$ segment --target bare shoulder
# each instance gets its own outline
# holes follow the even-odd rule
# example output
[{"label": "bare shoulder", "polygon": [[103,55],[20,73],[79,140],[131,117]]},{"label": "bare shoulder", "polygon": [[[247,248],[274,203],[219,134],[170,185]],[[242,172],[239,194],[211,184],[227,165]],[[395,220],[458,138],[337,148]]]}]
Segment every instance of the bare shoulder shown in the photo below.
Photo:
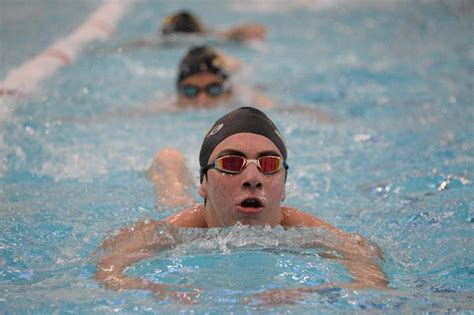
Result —
[{"label": "bare shoulder", "polygon": [[112,251],[116,251],[133,250],[137,248],[153,247],[154,243],[157,239],[155,236],[157,231],[163,229],[167,231],[171,234],[174,234],[176,228],[196,228],[207,227],[206,221],[204,215],[204,208],[201,204],[196,206],[189,208],[183,210],[162,220],[153,220],[149,219],[145,220],[141,220],[135,223],[122,228],[116,235],[109,237],[98,247],[103,250]]},{"label": "bare shoulder", "polygon": [[163,221],[151,220],[142,220],[130,225],[123,228],[114,236],[108,238],[104,240],[100,246],[101,249],[114,251],[119,250],[123,251],[124,250],[133,249],[142,246],[146,243],[149,236],[154,234],[157,229],[161,226],[167,224]]},{"label": "bare shoulder", "polygon": [[207,223],[205,218],[204,205],[196,205],[194,206],[183,210],[166,218],[164,221],[177,227],[184,228],[207,228]]},{"label": "bare shoulder", "polygon": [[316,216],[298,209],[290,207],[282,206],[282,218],[281,225],[287,227],[295,227],[299,226],[306,227],[320,227],[325,229],[331,232],[343,232],[327,222]]}]

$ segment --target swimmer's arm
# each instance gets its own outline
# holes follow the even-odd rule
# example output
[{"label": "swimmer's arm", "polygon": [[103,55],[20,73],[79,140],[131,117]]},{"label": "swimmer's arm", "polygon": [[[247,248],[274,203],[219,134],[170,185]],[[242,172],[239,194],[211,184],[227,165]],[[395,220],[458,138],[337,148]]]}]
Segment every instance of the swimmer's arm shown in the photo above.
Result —
[{"label": "swimmer's arm", "polygon": [[336,241],[332,244],[318,244],[319,246],[324,245],[335,250],[343,256],[340,258],[334,258],[344,264],[353,277],[353,283],[342,285],[348,288],[387,288],[388,282],[387,277],[378,264],[373,259],[383,259],[383,252],[375,245],[360,235],[345,232],[326,222],[317,217],[294,208],[284,207],[282,209],[283,219],[281,225],[289,227],[296,227],[298,226],[323,228],[335,236]]},{"label": "swimmer's arm", "polygon": [[[351,235],[312,215],[294,208],[282,207],[282,218],[281,225],[285,227],[312,227],[323,228],[331,234],[335,235],[337,239],[341,240],[338,247],[332,241],[330,245],[322,241],[316,241],[314,246],[336,250],[343,258],[329,256],[344,264],[352,276],[353,281],[349,283],[332,283],[311,287],[304,287],[288,289],[271,289],[258,294],[250,298],[243,299],[247,304],[256,298],[263,304],[290,304],[301,298],[302,294],[341,288],[354,289],[365,289],[370,288],[387,289],[387,278],[379,266],[372,261],[372,256],[360,255],[358,249],[353,246],[353,241],[347,236]],[[343,241],[348,240],[348,245],[351,250],[348,252]],[[367,248],[360,251],[366,253]]]},{"label": "swimmer's arm", "polygon": [[[161,291],[167,289],[166,285],[158,283],[153,283],[144,279],[128,277],[124,273],[126,268],[141,260],[152,257],[160,250],[173,247],[176,241],[172,238],[166,237],[157,240],[157,232],[164,223],[181,228],[205,228],[207,225],[204,215],[204,208],[201,204],[197,206],[183,210],[165,219],[164,222],[156,221],[141,221],[130,227],[124,228],[117,236],[110,240],[105,241],[101,246],[102,249],[109,250],[108,254],[100,258],[98,263],[95,277],[99,282],[107,287],[118,290],[129,289],[145,289],[153,291]],[[173,235],[173,229],[166,228],[167,236]]]},{"label": "swimmer's arm", "polygon": [[196,203],[190,192],[192,185],[192,176],[185,163],[184,156],[178,150],[168,148],[160,151],[155,157],[150,167],[147,172],[148,179],[154,183],[157,200],[157,208],[161,208],[162,206],[169,207],[185,206]]},{"label": "swimmer's arm", "polygon": [[341,230],[321,219],[313,215],[295,208],[287,207],[282,205],[282,218],[281,225],[285,227],[314,227],[323,228],[328,231],[332,233],[346,233]]},{"label": "swimmer's arm", "polygon": [[205,217],[204,205],[196,205],[196,206],[181,211],[168,217],[164,220],[165,222],[173,225],[180,228],[208,228],[207,223]]},{"label": "swimmer's arm", "polygon": [[140,221],[132,226],[122,229],[118,235],[111,239],[103,242],[100,248],[109,252],[99,259],[95,276],[97,281],[108,288],[117,290],[130,289],[144,289],[159,292],[166,289],[166,285],[158,283],[154,283],[144,279],[131,277],[124,274],[125,270],[136,262],[154,256],[157,251],[174,246],[175,240],[173,239],[171,230],[165,235],[168,237],[158,238],[157,231],[163,223],[159,221]]},{"label": "swimmer's arm", "polygon": [[214,34],[225,38],[229,40],[239,41],[240,42],[250,40],[264,40],[266,36],[267,30],[265,26],[260,24],[252,23],[245,23],[229,28],[228,30],[222,31],[214,32]]}]

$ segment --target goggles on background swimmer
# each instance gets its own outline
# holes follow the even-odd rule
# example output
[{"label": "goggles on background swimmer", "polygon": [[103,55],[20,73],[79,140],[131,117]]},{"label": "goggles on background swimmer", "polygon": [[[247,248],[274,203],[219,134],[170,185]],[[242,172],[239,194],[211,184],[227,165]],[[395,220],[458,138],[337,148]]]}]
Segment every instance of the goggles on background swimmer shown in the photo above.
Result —
[{"label": "goggles on background swimmer", "polygon": [[222,172],[232,174],[238,174],[242,172],[246,167],[250,163],[254,163],[257,167],[260,172],[266,175],[277,173],[279,171],[283,168],[286,170],[290,167],[286,163],[281,157],[277,156],[263,156],[256,159],[248,159],[244,157],[235,155],[227,155],[229,156],[224,156],[217,159],[212,163],[206,166],[201,168],[201,174],[205,173],[210,169],[216,169]]},{"label": "goggles on background swimmer", "polygon": [[211,83],[203,87],[198,86],[190,84],[185,84],[179,87],[178,89],[180,94],[185,97],[187,98],[191,98],[192,99],[197,97],[201,92],[205,92],[208,96],[213,97],[218,97],[222,95],[226,90],[223,83]]}]

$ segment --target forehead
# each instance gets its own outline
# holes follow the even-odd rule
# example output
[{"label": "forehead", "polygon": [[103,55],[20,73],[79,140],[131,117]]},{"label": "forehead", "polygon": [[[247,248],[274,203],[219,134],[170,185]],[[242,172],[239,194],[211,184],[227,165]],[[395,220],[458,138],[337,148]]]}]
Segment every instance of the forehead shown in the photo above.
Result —
[{"label": "forehead", "polygon": [[230,136],[222,141],[215,147],[210,156],[209,161],[213,161],[221,152],[228,150],[240,151],[250,158],[258,156],[262,152],[274,151],[281,156],[281,153],[273,142],[264,136],[251,133],[239,133]]},{"label": "forehead", "polygon": [[208,72],[206,71],[207,72],[202,72],[194,74],[191,75],[185,78],[181,83],[181,85],[188,84],[201,85],[202,83],[213,82],[222,82],[224,81],[222,77],[213,73]]}]

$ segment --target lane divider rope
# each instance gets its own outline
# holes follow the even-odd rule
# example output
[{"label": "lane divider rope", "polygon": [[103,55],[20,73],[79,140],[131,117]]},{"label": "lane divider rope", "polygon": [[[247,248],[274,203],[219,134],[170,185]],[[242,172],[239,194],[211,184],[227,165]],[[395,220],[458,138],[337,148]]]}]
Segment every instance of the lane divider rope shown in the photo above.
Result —
[{"label": "lane divider rope", "polygon": [[59,40],[44,51],[38,54],[20,66],[9,71],[6,77],[0,84],[0,98],[5,97],[23,98],[34,93],[39,89],[41,82],[53,75],[61,66],[70,65],[74,63],[83,48],[89,43],[95,40],[104,40],[111,36],[116,26],[129,5],[129,2],[124,0],[118,1],[111,1],[106,2],[91,14],[75,31],[65,38]]}]

